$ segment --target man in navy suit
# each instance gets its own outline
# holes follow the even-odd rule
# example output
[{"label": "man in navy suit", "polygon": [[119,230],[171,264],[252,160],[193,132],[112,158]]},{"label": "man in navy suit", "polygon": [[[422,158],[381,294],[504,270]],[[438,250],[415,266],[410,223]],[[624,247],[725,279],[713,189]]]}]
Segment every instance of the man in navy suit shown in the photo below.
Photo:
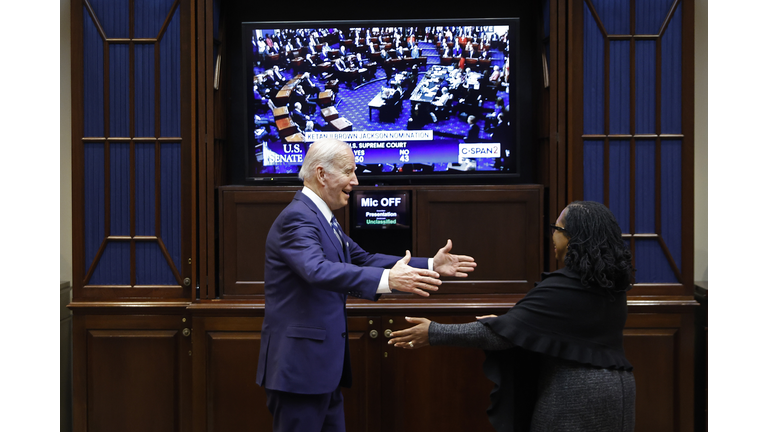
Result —
[{"label": "man in navy suit", "polygon": [[300,102],[295,102],[294,107],[295,109],[290,113],[290,117],[293,122],[297,125],[301,132],[309,132],[314,130],[314,123],[309,115],[305,114],[302,110],[302,106]]},{"label": "man in navy suit", "polygon": [[451,240],[432,258],[411,258],[409,250],[404,257],[368,253],[342,232],[332,212],[347,205],[352,188],[357,184],[354,155],[348,144],[337,140],[323,139],[312,144],[305,158],[299,175],[305,185],[273,223],[266,240],[265,273],[265,310],[256,383],[266,389],[268,410],[273,414],[273,432],[345,432],[342,389],[351,385],[351,373],[345,304],[348,295],[375,301],[383,293],[397,291],[426,296],[439,288],[441,275],[464,277],[477,266],[472,257],[450,254]]}]

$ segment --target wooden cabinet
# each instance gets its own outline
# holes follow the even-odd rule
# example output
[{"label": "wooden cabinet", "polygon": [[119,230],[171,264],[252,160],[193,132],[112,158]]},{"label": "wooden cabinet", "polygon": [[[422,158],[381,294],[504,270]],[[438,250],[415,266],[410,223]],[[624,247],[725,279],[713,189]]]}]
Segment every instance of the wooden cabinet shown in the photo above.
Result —
[{"label": "wooden cabinet", "polygon": [[75,398],[73,402],[74,430],[95,432],[132,431],[189,431],[191,423],[188,415],[191,396],[189,385],[192,360],[191,324],[185,315],[184,305],[173,307],[142,307],[139,315],[125,315],[127,308],[135,312],[131,307],[110,305],[106,307],[87,306],[82,309],[72,304],[75,314],[73,329],[74,364],[73,377]]},{"label": "wooden cabinet", "polygon": [[[383,384],[381,392],[385,411],[382,420],[381,431],[403,431],[412,432],[430,430],[450,432],[475,431],[480,432],[494,432],[487,418],[486,411],[490,403],[489,394],[494,384],[484,377],[482,366],[485,358],[483,350],[452,347],[431,347],[415,350],[394,348],[381,341],[384,348],[381,372]],[[440,315],[432,313],[424,317],[443,323],[464,323],[474,321],[476,317],[467,315]],[[383,316],[384,327],[396,330],[411,327],[402,314]]]},{"label": "wooden cabinet", "polygon": [[[667,305],[663,307],[651,306],[630,305],[630,312],[624,332],[624,345],[626,357],[633,364],[637,390],[636,409],[636,431],[671,431],[693,430],[693,370],[692,366],[694,357],[693,344],[694,327],[693,322],[694,301],[683,301],[675,305]],[[632,313],[633,309],[641,312]]]},{"label": "wooden cabinet", "polygon": [[[251,430],[270,432],[272,418],[267,409],[265,393],[255,382],[264,307],[263,302],[166,305],[95,305],[74,304],[75,386],[75,431],[131,431],[138,430],[216,432]],[[480,296],[459,301],[434,299],[425,302],[415,298],[383,298],[378,302],[350,300],[348,307],[353,386],[344,390],[347,430],[366,432],[442,430],[446,432],[493,431],[486,415],[492,383],[483,375],[484,354],[481,350],[452,347],[432,347],[416,350],[395,349],[387,344],[387,331],[410,327],[404,316],[425,317],[441,323],[461,323],[474,321],[477,315],[504,312],[523,296],[494,299]],[[624,341],[627,357],[632,362],[637,386],[637,432],[692,430],[692,368],[693,349],[692,342],[694,302],[670,302],[651,305],[641,300],[631,300]]]},{"label": "wooden cabinet", "polygon": [[420,256],[433,256],[437,250],[445,245],[446,239],[452,239],[455,253],[472,255],[479,265],[468,279],[447,280],[440,288],[440,294],[461,294],[466,295],[512,293],[524,293],[533,288],[533,283],[539,280],[544,267],[543,239],[547,236],[542,222],[544,188],[536,185],[520,186],[487,186],[425,187],[416,189],[415,208],[416,219],[415,246],[416,254]]},{"label": "wooden cabinet", "polygon": [[193,342],[195,347],[193,373],[193,431],[259,430],[271,430],[271,419],[266,408],[266,399],[264,393],[256,384],[256,371],[259,349],[262,318],[246,316],[237,317],[195,317]]},{"label": "wooden cabinet", "polygon": [[[263,314],[263,306],[253,310],[243,309],[238,316],[209,316],[213,311],[203,311],[204,316],[194,318],[195,328],[194,344],[197,349],[194,356],[194,407],[193,412],[195,432],[241,431],[246,430],[271,431],[272,417],[266,406],[266,398],[264,390],[256,384],[256,373],[261,339],[260,335],[263,317],[242,315]],[[351,356],[353,363],[353,387],[344,391],[346,418],[348,430],[370,430],[368,425],[379,425],[380,411],[374,408],[380,404],[381,375],[380,370],[380,342],[384,337],[372,337],[370,331],[379,327],[380,317],[358,317],[348,319]]]},{"label": "wooden cabinet", "polygon": [[[452,431],[492,431],[485,414],[492,384],[484,378],[482,371],[483,353],[479,350],[444,347],[412,351],[393,348],[387,344],[386,331],[408,327],[402,315],[380,315],[374,310],[360,310],[364,315],[350,316],[348,321],[353,377],[353,386],[343,390],[347,431],[383,432],[392,430],[411,431],[431,430]],[[199,432],[255,430],[270,431],[272,418],[267,409],[264,390],[255,384],[262,318],[257,316],[208,316],[214,311],[204,311],[205,316],[194,318],[193,431]],[[440,322],[465,322],[475,319],[470,316],[439,316]],[[241,311],[241,315],[262,312],[254,309]]]},{"label": "wooden cabinet", "polygon": [[[446,279],[438,295],[471,295],[527,292],[539,278],[544,266],[543,188],[539,185],[509,185],[505,186],[431,186],[390,187],[393,190],[408,190],[412,196],[414,221],[410,249],[414,256],[432,256],[451,238],[456,253],[471,255],[481,264],[469,279]],[[256,299],[263,296],[264,258],[264,246],[267,234],[275,218],[292,199],[299,187],[220,187],[219,195],[221,223],[219,227],[221,272],[219,299]],[[334,212],[342,227],[349,233],[349,206]],[[370,190],[374,187],[358,187],[354,190]],[[376,190],[389,189],[379,186]]]}]

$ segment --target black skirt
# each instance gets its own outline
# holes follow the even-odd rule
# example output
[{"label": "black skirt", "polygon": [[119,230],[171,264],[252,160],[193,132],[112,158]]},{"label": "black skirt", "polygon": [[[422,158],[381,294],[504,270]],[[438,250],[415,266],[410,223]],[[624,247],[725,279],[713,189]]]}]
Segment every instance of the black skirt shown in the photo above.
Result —
[{"label": "black skirt", "polygon": [[564,432],[633,432],[635,422],[635,382],[632,372],[619,370],[592,367],[542,355],[542,360],[538,385],[538,393],[531,421],[531,432],[559,431]]}]

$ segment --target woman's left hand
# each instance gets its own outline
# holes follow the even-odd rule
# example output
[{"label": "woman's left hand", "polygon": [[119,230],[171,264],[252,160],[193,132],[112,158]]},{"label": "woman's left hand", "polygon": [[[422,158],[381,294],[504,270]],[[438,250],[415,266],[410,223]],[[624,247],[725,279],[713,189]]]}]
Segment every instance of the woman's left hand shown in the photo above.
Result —
[{"label": "woman's left hand", "polygon": [[428,332],[431,321],[425,318],[417,318],[405,317],[406,321],[418,324],[410,328],[393,332],[391,338],[387,343],[399,348],[415,349],[430,345],[429,344],[429,339]]}]

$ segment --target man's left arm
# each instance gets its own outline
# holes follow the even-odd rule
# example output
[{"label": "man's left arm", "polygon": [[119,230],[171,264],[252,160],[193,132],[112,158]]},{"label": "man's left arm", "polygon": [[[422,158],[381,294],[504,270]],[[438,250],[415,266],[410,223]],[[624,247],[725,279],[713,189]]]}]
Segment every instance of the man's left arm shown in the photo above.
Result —
[{"label": "man's left arm", "polygon": [[[389,282],[389,275],[390,269],[400,260],[404,257],[384,254],[368,253],[352,240],[348,239],[348,244],[352,263],[359,266],[370,266],[384,268],[376,292],[376,300],[378,300],[378,296],[382,294],[387,294],[392,292]],[[415,268],[433,270],[433,258],[411,257],[408,265]]]},{"label": "man's left arm", "polygon": [[[437,254],[432,258],[411,257],[408,264],[412,267],[426,269],[437,272],[441,276],[467,277],[469,272],[473,272],[477,264],[472,256],[451,254],[452,244],[450,238],[444,247],[438,250]],[[353,264],[367,266],[385,267],[376,294],[391,293],[391,288],[389,284],[389,269],[397,263],[403,257],[381,254],[370,254],[358,246],[351,238],[348,243]]]},{"label": "man's left arm", "polygon": [[[442,276],[467,277],[469,272],[473,272],[477,265],[473,257],[466,255],[459,255],[451,254],[452,246],[452,241],[449,239],[444,247],[439,250],[433,258],[428,258],[412,257],[409,263],[410,266],[418,268],[433,270],[437,272]],[[383,254],[372,254],[365,251],[351,239],[347,238],[351,259],[353,264],[361,266],[370,266],[381,267],[387,269],[395,265],[395,263],[403,257]]]}]

